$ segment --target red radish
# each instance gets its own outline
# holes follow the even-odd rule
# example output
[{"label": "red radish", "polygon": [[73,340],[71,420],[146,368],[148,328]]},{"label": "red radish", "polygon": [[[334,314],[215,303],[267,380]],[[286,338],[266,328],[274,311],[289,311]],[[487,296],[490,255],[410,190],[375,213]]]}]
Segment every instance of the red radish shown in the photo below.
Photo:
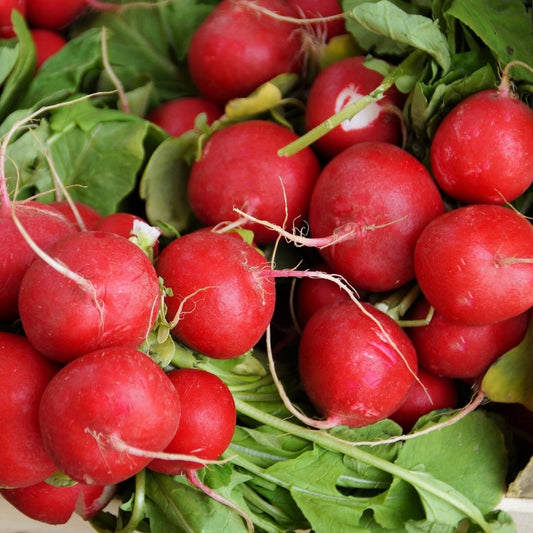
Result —
[{"label": "red radish", "polygon": [[417,359],[415,350],[408,336],[396,322],[386,314],[367,303],[360,306],[351,301],[331,304],[316,311],[308,321],[302,333],[299,349],[299,370],[303,386],[311,402],[319,413],[326,418],[325,422],[330,426],[338,424],[359,427],[374,423],[388,417],[397,410],[406,398],[414,382],[417,370]]},{"label": "red radish", "polygon": [[448,319],[472,325],[485,325],[508,319],[527,311],[533,304],[533,226],[524,216],[507,207],[487,204],[475,204],[457,208],[441,215],[429,223],[422,232],[417,242],[414,257],[416,277],[423,294],[434,308]]},{"label": "red radish", "polygon": [[[296,313],[300,326],[304,327],[314,312],[323,306],[328,305],[337,301],[346,301],[350,300],[350,295],[345,291],[328,279],[314,278],[309,277],[299,280],[296,290],[296,297],[295,301]],[[321,263],[312,269],[316,271],[322,271],[332,273],[330,268],[326,263]]]},{"label": "red radish", "polygon": [[159,252],[159,239],[161,232],[158,228],[149,225],[147,221],[141,217],[127,212],[117,212],[105,216],[93,226],[95,230],[108,231],[124,237],[133,241],[143,249],[148,252],[150,258],[156,257]]},{"label": "red radish", "polygon": [[116,486],[91,486],[80,483],[67,486],[54,486],[44,481],[31,486],[17,489],[0,489],[2,496],[22,513],[30,518],[44,523],[56,525],[65,524],[75,513],[79,515],[85,520],[91,519],[107,505],[116,492]]},{"label": "red radish", "polygon": [[0,0],[0,38],[8,38],[15,37],[15,33],[14,33],[11,19],[12,11],[16,10],[25,17],[27,8],[27,0]]},{"label": "red radish", "polygon": [[131,347],[111,347],[86,354],[69,363],[59,371],[49,383],[42,396],[40,407],[40,427],[45,447],[60,470],[74,480],[91,485],[109,485],[118,483],[136,474],[150,462],[150,458],[131,453],[130,447],[152,452],[160,452],[167,446],[175,434],[181,413],[178,393],[163,370],[147,355]]},{"label": "red radish", "polygon": [[264,271],[270,271],[270,264],[257,249],[243,240],[232,235],[203,231],[197,231],[175,239],[162,251],[156,263],[156,269],[165,286],[171,289],[173,295],[166,299],[168,321],[175,321],[172,331],[176,338],[193,349],[207,356],[220,359],[234,358],[251,350],[264,334],[273,315],[275,304],[275,283],[273,277],[264,275]]},{"label": "red radish", "polygon": [[[418,355],[420,365],[435,374],[452,378],[467,379],[479,378],[496,359],[521,342],[525,335],[529,324],[529,312],[525,312],[511,318],[493,324],[477,326],[467,325],[447,319],[439,312],[435,311],[428,325],[409,328],[407,332],[412,340]],[[421,319],[427,316],[430,306],[426,299],[422,297],[408,313],[408,319]]]},{"label": "red radish", "polygon": [[399,424],[406,432],[411,430],[421,416],[425,415],[435,410],[444,409],[452,409],[456,407],[458,402],[458,393],[457,386],[454,380],[433,374],[422,368],[418,368],[418,380],[413,385],[406,399],[402,404],[390,417],[393,420]]},{"label": "red radish", "polygon": [[[176,434],[164,452],[174,454],[192,455],[205,460],[217,460],[227,448],[232,440],[236,425],[236,412],[234,400],[231,392],[225,383],[217,376],[209,372],[199,369],[179,369],[168,372],[168,376],[178,392],[181,408],[181,416]],[[172,475],[179,475],[188,470],[195,470],[201,468],[203,464],[190,461],[155,459],[148,466],[151,470]]]},{"label": "red radish", "polygon": [[0,332],[0,376],[2,384],[0,391],[0,423],[4,429],[0,434],[0,486],[13,488],[26,487],[45,480],[58,470],[45,450],[40,434],[38,414],[41,397],[46,386],[59,369],[56,365],[36,351],[24,337],[6,332]]},{"label": "red radish", "polygon": [[26,335],[30,341],[40,352],[54,360],[65,363],[84,353],[109,346],[125,344],[136,347],[142,343],[155,323],[160,303],[160,287],[155,268],[145,253],[136,245],[123,237],[107,232],[97,231],[75,232],[62,239],[47,249],[47,253],[57,263],[53,265],[40,258],[34,261],[25,273],[19,292],[19,309],[21,321]]},{"label": "red radish", "polygon": [[188,51],[188,68],[194,83],[201,93],[208,99],[219,105],[223,105],[230,99],[247,96],[259,86],[280,74],[288,72],[297,72],[301,69],[300,42],[296,30],[298,26],[261,11],[266,9],[278,15],[295,17],[295,12],[282,0],[261,0],[254,2],[239,0],[222,0],[196,30],[191,39]]},{"label": "red radish", "polygon": [[57,53],[67,42],[65,38],[60,34],[58,32],[42,28],[35,28],[30,30],[36,49],[36,69],[38,70],[47,59]]},{"label": "red radish", "polygon": [[[325,67],[312,82],[307,99],[305,115],[306,127],[309,131],[349,105],[370,93],[382,82],[383,76],[377,72],[365,67],[365,56],[354,56],[339,60]],[[313,143],[317,151],[328,157],[332,157],[352,145],[366,141],[379,141],[400,144],[402,140],[402,127],[398,111],[403,104],[405,97],[393,87],[387,91],[382,99],[367,106],[351,119],[346,120]]]},{"label": "red radish", "polygon": [[9,203],[3,200],[0,209],[0,240],[3,249],[7,252],[0,255],[0,321],[12,320],[18,317],[18,296],[20,284],[24,274],[36,255],[21,233],[13,218],[13,212],[31,239],[41,248],[45,248],[64,236],[76,232],[76,226],[64,217],[60,212],[45,204],[33,201]]},{"label": "red radish", "polygon": [[312,236],[319,238],[332,235],[352,227],[353,236],[342,241],[321,249],[321,254],[334,271],[343,276],[355,287],[370,291],[385,291],[394,289],[414,279],[413,256],[416,240],[428,222],[444,212],[443,200],[429,173],[420,161],[403,149],[388,143],[376,142],[367,142],[352,146],[331,160],[322,171],[311,196],[309,212],[309,223]]},{"label": "red radish", "polygon": [[166,131],[169,135],[178,137],[184,133],[195,128],[195,120],[201,113],[205,113],[207,124],[211,124],[223,115],[223,110],[216,104],[205,98],[204,97],[182,97],[162,103],[147,115],[146,119],[154,123]]},{"label": "red radish", "polygon": [[[286,223],[290,226],[302,224],[307,212],[310,195],[320,171],[320,164],[311,149],[307,148],[290,157],[281,157],[276,154],[280,148],[297,139],[297,135],[284,126],[265,120],[250,120],[228,126],[214,133],[205,146],[201,158],[192,165],[188,186],[188,197],[191,208],[198,219],[207,226],[235,220],[239,217],[233,210],[238,208],[255,217],[282,226]],[[261,224],[244,221],[241,226],[253,231],[255,240],[259,244],[274,241],[279,235]]]},{"label": "red radish", "polygon": [[85,0],[64,0],[60,1],[54,0],[26,0],[27,8],[27,19],[29,24],[34,28],[43,28],[55,30],[63,29],[79,17],[83,12],[86,6]]},{"label": "red radish", "polygon": [[527,190],[533,182],[533,110],[509,91],[508,82],[504,79],[498,89],[487,90],[471,95],[463,100],[447,114],[438,127],[432,140],[430,150],[431,167],[436,180],[445,193],[461,202],[502,204],[511,202]]},{"label": "red radish", "polygon": [[311,22],[306,29],[311,31],[316,39],[320,42],[326,42],[334,36],[346,33],[345,20],[342,14],[342,8],[338,0],[288,0],[287,2],[301,18],[312,19],[323,18],[323,21]]},{"label": "red radish", "polygon": [[73,201],[74,207],[66,200],[58,200],[49,204],[64,215],[69,220],[70,220],[84,230],[91,230],[95,228],[95,225],[104,217],[97,210],[85,203]]}]

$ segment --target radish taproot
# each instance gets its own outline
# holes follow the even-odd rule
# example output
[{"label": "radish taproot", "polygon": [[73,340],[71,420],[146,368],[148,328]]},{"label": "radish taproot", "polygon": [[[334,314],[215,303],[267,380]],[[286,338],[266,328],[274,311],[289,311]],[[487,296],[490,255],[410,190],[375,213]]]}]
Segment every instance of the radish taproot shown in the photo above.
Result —
[{"label": "radish taproot", "polygon": [[[222,0],[194,32],[189,45],[187,59],[188,69],[193,81],[203,96],[218,105],[225,105],[230,99],[247,96],[260,85],[280,74],[288,72],[299,72],[301,68],[300,47],[301,43],[295,30],[299,27],[292,23],[277,19],[277,15],[288,16],[295,16],[295,12],[283,0],[261,0],[254,2],[243,0]],[[261,10],[266,9],[275,14],[266,13]]]},{"label": "radish taproot", "polygon": [[0,391],[0,423],[4,429],[0,435],[0,486],[12,488],[26,487],[41,482],[56,472],[57,468],[45,450],[39,428],[39,406],[43,391],[59,369],[57,365],[36,351],[24,337],[7,332],[0,332],[0,376],[2,384]]},{"label": "radish taproot", "polygon": [[109,485],[121,482],[136,474],[150,462],[151,458],[140,453],[132,454],[132,448],[143,450],[147,452],[160,452],[167,446],[175,434],[181,412],[178,393],[163,370],[146,354],[128,346],[116,346],[84,354],[62,368],[49,382],[41,398],[39,417],[41,432],[45,448],[59,469],[74,480],[91,485]]},{"label": "radish taproot", "polygon": [[454,209],[435,218],[423,229],[416,243],[414,258],[416,278],[425,297],[433,307],[448,319],[472,325],[485,325],[508,319],[527,311],[533,304],[533,227],[526,217],[508,207],[489,204],[473,204]]},{"label": "radish taproot", "polygon": [[[207,142],[200,158],[192,165],[188,185],[188,199],[193,213],[205,225],[213,225],[235,221],[240,217],[233,209],[238,208],[259,219],[263,219],[278,225],[301,226],[307,214],[310,196],[320,171],[320,164],[315,154],[308,147],[292,157],[279,157],[276,152],[282,147],[297,138],[296,134],[282,125],[266,120],[250,120],[228,126],[214,133]],[[244,220],[240,226],[254,231],[254,240],[260,244],[275,241],[277,233],[260,224]]]},{"label": "radish taproot", "polygon": [[355,287],[369,291],[388,291],[399,287],[415,278],[413,255],[416,241],[421,232],[430,221],[444,212],[444,204],[440,193],[426,168],[412,155],[398,146],[382,142],[365,142],[351,146],[328,162],[321,173],[311,195],[309,211],[309,226],[313,238],[325,238],[350,229],[351,237],[320,249],[322,256],[334,271],[343,276]]},{"label": "radish taproot", "polygon": [[171,296],[166,296],[167,318],[172,325],[172,332],[177,339],[193,349],[209,357],[224,359],[240,356],[252,349],[264,334],[273,315],[275,304],[275,283],[273,277],[261,273],[270,271],[270,265],[262,253],[238,236],[204,230],[200,230],[182,236],[174,240],[164,248],[156,262],[156,269],[166,288],[171,289]]},{"label": "radish taproot", "polygon": [[[365,66],[365,56],[353,56],[333,62],[323,69],[312,82],[306,102],[305,123],[307,130],[311,130],[347,106],[373,91],[383,80],[383,75]],[[402,131],[400,113],[405,97],[393,86],[381,99],[367,106],[352,118],[345,121],[314,142],[313,146],[320,153],[330,158],[338,154],[350,146],[365,141],[378,141],[401,144],[402,140]]]},{"label": "radish taproot", "polygon": [[[181,408],[181,415],[176,433],[164,452],[172,454],[180,454],[193,456],[206,460],[213,460],[218,459],[230,444],[235,431],[237,414],[232,393],[226,384],[217,376],[204,370],[196,368],[189,369],[183,368],[170,371],[166,374],[178,392]],[[184,474],[187,470],[197,470],[205,465],[191,461],[173,460],[168,460],[156,458],[149,463],[148,468],[158,472],[174,475]]]},{"label": "radish taproot", "polygon": [[19,293],[19,312],[25,335],[40,352],[54,360],[65,363],[84,353],[109,346],[126,344],[136,347],[142,343],[155,323],[160,303],[160,285],[154,266],[148,257],[138,246],[121,236],[109,232],[97,231],[74,232],[47,249],[48,256],[54,263],[39,257],[30,266],[24,275]]},{"label": "radish taproot", "polygon": [[415,380],[418,367],[417,356],[412,342],[402,328],[389,316],[367,303],[357,305],[351,301],[333,303],[317,310],[311,317],[303,330],[299,344],[298,366],[303,386],[312,404],[325,419],[323,423],[324,427],[339,425],[359,427],[371,424],[388,417],[397,410],[406,398]]}]

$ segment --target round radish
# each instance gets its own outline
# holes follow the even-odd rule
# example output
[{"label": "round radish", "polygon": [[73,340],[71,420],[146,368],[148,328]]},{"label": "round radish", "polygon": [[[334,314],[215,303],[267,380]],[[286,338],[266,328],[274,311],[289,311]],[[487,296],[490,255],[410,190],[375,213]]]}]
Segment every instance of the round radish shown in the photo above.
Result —
[{"label": "round radish", "polygon": [[[305,115],[305,123],[308,130],[314,128],[349,105],[370,93],[382,82],[384,76],[364,66],[365,56],[354,56],[336,61],[323,69],[312,82],[307,99]],[[402,106],[405,97],[394,88],[390,88],[382,99],[367,106],[352,118],[346,120],[325,135],[316,140],[313,146],[322,154],[328,157],[333,157],[348,147],[364,141],[379,141],[400,144],[402,140],[402,130],[398,110]]]},{"label": "round radish", "polygon": [[17,489],[0,489],[2,496],[24,515],[44,523],[58,525],[67,523],[74,513],[78,514],[85,520],[92,518],[106,506],[116,492],[116,486],[91,486],[79,483],[67,486],[54,486],[44,481],[31,486]]},{"label": "round radish", "polygon": [[10,38],[15,36],[11,19],[12,11],[16,10],[25,17],[27,9],[27,0],[0,0],[0,38]]},{"label": "round radish", "polygon": [[363,309],[351,301],[331,304],[316,311],[308,321],[302,333],[299,349],[299,370],[303,386],[310,400],[318,412],[325,417],[328,423],[359,427],[374,423],[389,416],[398,409],[407,396],[414,382],[417,369],[417,359],[415,350],[408,336],[392,318],[368,304],[362,304]]},{"label": "round radish", "polygon": [[[19,292],[19,311],[25,334],[33,345],[43,354],[59,362],[67,362],[84,353],[109,346],[126,344],[137,347],[142,343],[155,323],[160,303],[160,287],[155,268],[145,253],[128,239],[108,232],[97,231],[75,232],[62,239],[47,249],[47,254],[69,272],[58,270],[58,265],[52,265],[40,258],[34,261],[24,275]],[[68,277],[69,273],[77,278]]]},{"label": "round radish", "polygon": [[27,8],[27,18],[30,25],[35,28],[43,28],[55,30],[63,29],[79,17],[85,9],[85,0],[26,0]]},{"label": "round radish", "polygon": [[424,228],[417,242],[414,257],[416,277],[423,293],[431,305],[448,319],[472,325],[484,325],[508,319],[527,311],[533,304],[533,226],[524,216],[507,207],[485,204],[475,204],[454,209],[437,217]]},{"label": "round radish", "polygon": [[275,283],[272,277],[261,273],[270,272],[270,265],[259,251],[239,237],[207,231],[198,231],[183,236],[171,242],[161,253],[156,263],[156,270],[167,288],[171,289],[173,295],[166,299],[168,321],[176,321],[172,331],[176,338],[195,350],[207,356],[223,359],[239,356],[251,350],[264,334],[273,315],[275,304]]},{"label": "round radish", "polygon": [[487,90],[474,94],[463,100],[447,114],[438,127],[431,143],[430,152],[431,167],[436,180],[445,193],[457,200],[469,203],[486,203],[503,204],[514,200],[523,193],[533,182],[533,110],[527,105],[511,94],[504,86],[496,90]]},{"label": "round radish", "polygon": [[338,0],[287,0],[287,2],[300,17],[306,19],[311,19],[324,18],[320,21],[307,23],[305,27],[306,31],[310,31],[313,37],[320,42],[325,43],[334,36],[346,33],[345,20],[342,14],[342,8]]},{"label": "round radish", "polygon": [[[206,460],[217,460],[227,448],[232,440],[236,425],[236,413],[235,404],[231,392],[225,383],[217,376],[201,369],[179,369],[170,371],[167,375],[178,392],[182,412],[176,434],[165,450],[166,453],[190,455]],[[190,461],[155,459],[148,466],[151,470],[172,475],[179,475],[190,469],[195,470],[201,468],[203,464]]]},{"label": "round radish", "polygon": [[36,69],[38,70],[47,59],[55,54],[65,45],[67,41],[62,35],[55,31],[42,28],[35,28],[30,30],[36,49]]},{"label": "round radish", "polygon": [[[198,219],[207,226],[239,219],[233,208],[238,208],[255,217],[279,225],[301,225],[307,212],[311,192],[320,171],[320,164],[311,149],[307,148],[290,157],[281,157],[276,154],[280,148],[297,139],[297,135],[287,128],[267,120],[252,120],[234,124],[216,132],[208,141],[200,159],[192,165],[188,186],[188,197],[191,208]],[[253,231],[256,243],[274,242],[278,234],[260,224],[243,221],[242,226]]]},{"label": "round radish", "polygon": [[18,296],[20,284],[24,274],[36,255],[23,236],[13,219],[13,209],[16,217],[31,239],[41,248],[45,248],[62,237],[77,231],[77,227],[58,211],[52,207],[38,202],[30,201],[26,202],[16,202],[10,206],[2,204],[0,208],[0,241],[6,253],[0,254],[0,320],[11,320],[18,317]]},{"label": "round radish", "polygon": [[56,365],[36,351],[25,338],[11,333],[0,332],[0,376],[2,384],[0,390],[0,423],[4,429],[0,434],[0,486],[14,488],[25,487],[43,481],[54,473],[57,468],[45,450],[40,434],[38,414],[41,397],[46,386],[59,369]]},{"label": "round radish", "polygon": [[456,407],[458,402],[458,392],[456,383],[452,379],[436,375],[422,368],[418,368],[418,379],[413,385],[403,404],[389,417],[396,422],[406,431],[410,431],[420,417],[438,409],[452,409]]},{"label": "round radish", "polygon": [[[409,328],[407,331],[416,349],[420,364],[432,373],[451,378],[470,379],[480,377],[484,372],[496,359],[515,346],[519,344],[524,337],[529,323],[529,312],[525,312],[511,318],[496,323],[478,326],[468,325],[450,320],[437,311],[435,311],[428,325]],[[422,319],[428,315],[430,307],[426,299],[422,298],[408,313],[409,319]]]},{"label": "round radish", "polygon": [[[257,2],[251,2],[236,0],[222,0],[196,30],[191,39],[188,51],[188,65],[190,74],[196,86],[205,97],[219,105],[223,105],[230,99],[247,96],[260,85],[280,74],[287,72],[297,72],[301,69],[300,42],[296,30],[299,26],[277,19],[276,15],[295,16],[295,12],[282,0],[261,0]],[[274,16],[260,10],[265,9],[275,12]]]},{"label": "round radish", "polygon": [[163,103],[151,111],[145,118],[154,123],[166,131],[169,135],[178,137],[187,131],[194,129],[196,119],[201,113],[205,113],[207,124],[210,124],[221,117],[223,113],[222,109],[217,105],[206,98],[198,97],[181,97]]},{"label": "round radish", "polygon": [[[97,210],[87,204],[80,202],[74,202],[74,210],[70,203],[66,200],[59,200],[48,204],[62,213],[66,218],[76,224],[80,229],[89,230],[94,229],[95,225],[104,217]],[[80,219],[77,218],[79,214]]]},{"label": "round radish", "polygon": [[[49,383],[42,396],[40,407],[40,427],[45,448],[61,471],[73,479],[91,485],[109,485],[118,483],[136,474],[150,462],[147,452],[160,452],[168,445],[176,431],[181,411],[178,394],[165,373],[149,356],[131,347],[113,347],[91,352],[79,357],[62,368]],[[133,453],[131,449],[138,449],[140,453]]]},{"label": "round radish", "polygon": [[428,222],[444,212],[443,200],[434,182],[423,164],[402,148],[384,142],[367,142],[352,146],[331,160],[322,170],[311,197],[309,211],[309,225],[313,237],[326,237],[351,227],[354,236],[320,250],[322,255],[334,271],[343,276],[356,287],[370,291],[385,291],[399,287],[414,278],[413,254],[417,238]]}]

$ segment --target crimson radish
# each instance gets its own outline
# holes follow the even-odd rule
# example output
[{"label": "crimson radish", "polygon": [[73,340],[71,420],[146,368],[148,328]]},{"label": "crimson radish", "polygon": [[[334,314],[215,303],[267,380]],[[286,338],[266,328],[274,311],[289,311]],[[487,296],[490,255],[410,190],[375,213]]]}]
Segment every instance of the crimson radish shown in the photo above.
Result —
[{"label": "crimson radish", "polygon": [[134,475],[152,460],[141,453],[131,453],[133,448],[151,452],[160,452],[167,446],[175,434],[181,413],[178,393],[163,370],[147,355],[131,347],[117,346],[94,351],[79,357],[62,368],[50,381],[41,398],[39,418],[44,446],[60,470],[74,480],[93,485],[109,485],[119,483]]},{"label": "crimson radish", "polygon": [[8,38],[15,37],[11,20],[11,15],[13,10],[17,10],[21,15],[25,16],[27,11],[27,0],[0,0],[0,38]]},{"label": "crimson radish", "polygon": [[189,130],[194,129],[196,119],[201,113],[205,113],[206,117],[206,123],[210,124],[221,117],[223,115],[223,111],[218,105],[203,97],[195,97],[194,96],[177,98],[163,103],[151,111],[146,117],[146,119],[156,124],[172,136],[179,136]]},{"label": "crimson radish", "polygon": [[239,356],[249,351],[262,337],[273,315],[275,304],[275,282],[271,276],[261,275],[265,271],[270,272],[270,264],[257,249],[240,238],[233,235],[202,230],[181,236],[164,248],[156,263],[156,269],[165,286],[172,290],[172,295],[166,298],[168,320],[173,324],[172,333],[186,345],[207,356],[223,359]]},{"label": "crimson radish", "polygon": [[412,155],[398,146],[382,142],[365,142],[350,147],[332,159],[323,169],[311,195],[309,211],[309,223],[312,236],[316,238],[328,237],[350,229],[352,236],[319,250],[332,269],[358,288],[370,291],[385,291],[397,288],[414,278],[413,256],[416,240],[428,222],[444,212],[443,200],[427,169]]},{"label": "crimson radish", "polygon": [[36,69],[38,70],[47,59],[57,53],[67,42],[65,38],[59,33],[55,31],[42,28],[34,28],[30,30],[36,49]]},{"label": "crimson radish", "polygon": [[57,468],[45,450],[40,434],[38,414],[41,397],[46,386],[59,369],[55,364],[37,352],[24,337],[6,332],[0,332],[0,376],[2,384],[0,391],[0,423],[4,429],[0,434],[0,486],[12,488],[26,487],[43,481],[54,473]]},{"label": "crimson radish", "polygon": [[31,486],[17,489],[0,489],[2,496],[24,515],[44,523],[55,525],[66,524],[75,512],[85,520],[91,519],[107,505],[116,492],[116,486],[93,486],[77,483],[66,486],[54,486],[44,481]]},{"label": "crimson radish", "polygon": [[54,263],[41,257],[35,260],[24,274],[19,293],[19,309],[21,321],[26,335],[30,341],[40,352],[54,360],[65,363],[87,352],[109,346],[126,344],[136,347],[142,343],[155,323],[160,303],[160,287],[155,269],[149,258],[138,246],[121,236],[109,232],[97,231],[74,232],[47,249],[47,254]]},{"label": "crimson radish", "polygon": [[[246,213],[281,226],[285,224],[300,226],[307,212],[310,195],[320,171],[320,163],[309,147],[290,157],[279,157],[276,152],[283,146],[296,139],[297,135],[284,126],[265,120],[250,120],[228,126],[214,133],[206,144],[200,159],[192,165],[188,186],[188,199],[194,214],[206,226],[236,220],[238,216],[233,208],[245,209]],[[277,233],[260,224],[243,221],[242,226],[253,231],[256,243],[273,242],[277,237]]]},{"label": "crimson radish", "polygon": [[416,277],[424,296],[435,309],[450,320],[472,325],[485,325],[508,319],[527,311],[533,304],[533,226],[525,217],[512,209],[502,206],[486,204],[475,204],[457,208],[440,215],[429,223],[421,233],[415,246],[414,261]]},{"label": "crimson radish", "polygon": [[38,28],[43,28],[55,30],[59,30],[64,28],[76,20],[83,12],[86,6],[85,0],[26,0],[27,8],[27,20],[31,27]]},{"label": "crimson radish", "polygon": [[[312,82],[306,104],[305,119],[306,129],[311,130],[347,106],[373,91],[383,81],[383,76],[377,72],[365,67],[365,56],[354,56],[336,61],[323,69]],[[399,111],[405,98],[396,88],[393,87],[384,93],[383,98],[367,106],[352,118],[346,120],[323,136],[316,140],[313,145],[317,151],[328,157],[333,157],[354,144],[366,141],[379,141],[400,144],[402,140],[402,131]]]},{"label": "crimson radish", "polygon": [[[276,15],[295,16],[295,13],[289,5],[282,0],[260,0],[256,2],[241,0],[222,0],[195,31],[190,42],[188,52],[188,65],[190,74],[197,88],[208,99],[219,105],[223,105],[233,98],[247,96],[260,85],[280,74],[288,72],[299,72],[301,65],[299,54],[301,44],[296,31],[297,25],[278,19]],[[262,10],[267,9],[275,14],[266,13]]]},{"label": "crimson radish", "polygon": [[323,19],[306,23],[305,30],[311,32],[313,37],[319,42],[325,43],[335,36],[346,33],[345,20],[342,14],[342,8],[338,0],[287,0],[288,4],[293,7],[298,16],[304,19]]},{"label": "crimson radish", "polygon": [[418,364],[415,350],[408,336],[394,320],[381,311],[367,303],[357,305],[353,301],[332,303],[317,310],[308,321],[302,333],[299,349],[298,364],[303,387],[318,413],[324,416],[328,427],[340,424],[358,428],[388,417],[397,410],[406,398],[414,383]]},{"label": "crimson radish", "polygon": [[[227,386],[218,376],[201,369],[184,369],[171,370],[167,375],[178,392],[181,408],[181,416],[175,436],[164,451],[173,454],[192,455],[201,459],[210,460],[217,460],[227,448],[232,440],[236,424],[236,413],[235,404],[231,392]],[[173,475],[179,475],[188,470],[195,470],[201,468],[203,464],[190,461],[155,459],[148,466],[151,470]]]},{"label": "crimson radish", "polygon": [[[439,311],[435,311],[428,325],[408,328],[407,332],[413,342],[418,355],[420,365],[424,367],[432,373],[451,378],[468,379],[474,379],[480,377],[484,372],[496,359],[515,346],[519,344],[524,337],[528,327],[530,315],[527,311],[518,315],[496,323],[478,326],[465,324],[447,319]],[[408,318],[413,320],[422,319],[428,315],[430,306],[426,299],[422,298],[409,310]]]},{"label": "crimson radish", "polygon": [[87,230],[94,229],[95,225],[104,217],[97,210],[85,203],[77,201],[73,201],[72,204],[67,200],[58,200],[48,204],[60,212],[69,220],[76,224],[80,229]]},{"label": "crimson radish", "polygon": [[436,180],[445,193],[457,200],[468,203],[486,203],[503,204],[514,200],[523,193],[533,182],[533,110],[510,91],[508,80],[504,77],[499,87],[479,92],[464,99],[448,113],[439,125],[432,140],[430,150],[431,167]]}]

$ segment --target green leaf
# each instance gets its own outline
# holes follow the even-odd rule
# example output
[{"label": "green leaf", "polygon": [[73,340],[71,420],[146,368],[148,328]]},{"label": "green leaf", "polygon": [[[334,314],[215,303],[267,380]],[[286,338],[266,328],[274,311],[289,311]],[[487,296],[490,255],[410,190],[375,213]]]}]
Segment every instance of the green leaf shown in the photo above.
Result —
[{"label": "green leaf", "polygon": [[519,403],[533,411],[533,323],[532,321],[522,342],[495,361],[484,375],[481,386],[484,393],[491,401],[506,403]]},{"label": "green leaf", "polygon": [[172,232],[166,226],[172,227],[179,232],[183,232],[191,226],[193,219],[192,212],[188,203],[186,191],[190,167],[187,156],[194,148],[198,136],[192,130],[179,137],[169,137],[159,145],[150,158],[143,173],[139,188],[139,195],[145,202],[145,210],[148,221],[153,225],[161,225],[163,234],[173,238]]},{"label": "green leaf", "polygon": [[[526,12],[524,4],[521,0],[492,0],[488,2],[484,0],[454,0],[446,11],[447,16],[453,16],[472,30],[493,53],[502,66],[513,60],[519,60],[533,66],[533,37],[530,20]],[[524,68],[516,67],[512,72],[516,81],[533,81],[533,73]]]},{"label": "green leaf", "polygon": [[[349,31],[353,33],[358,43],[365,49],[370,50],[377,55],[394,52],[404,55],[411,47],[426,52],[434,58],[445,72],[449,69],[451,62],[450,53],[446,37],[440,30],[437,22],[426,16],[408,13],[391,2],[386,0],[380,0],[373,2],[354,0],[346,0],[343,5],[350,12],[348,16],[346,26]],[[366,30],[365,34],[360,31],[361,26]],[[370,42],[365,42],[368,36],[370,36]],[[356,22],[356,26],[352,24],[352,18]],[[382,38],[377,40],[376,35]],[[381,48],[387,48],[386,52]]]}]

